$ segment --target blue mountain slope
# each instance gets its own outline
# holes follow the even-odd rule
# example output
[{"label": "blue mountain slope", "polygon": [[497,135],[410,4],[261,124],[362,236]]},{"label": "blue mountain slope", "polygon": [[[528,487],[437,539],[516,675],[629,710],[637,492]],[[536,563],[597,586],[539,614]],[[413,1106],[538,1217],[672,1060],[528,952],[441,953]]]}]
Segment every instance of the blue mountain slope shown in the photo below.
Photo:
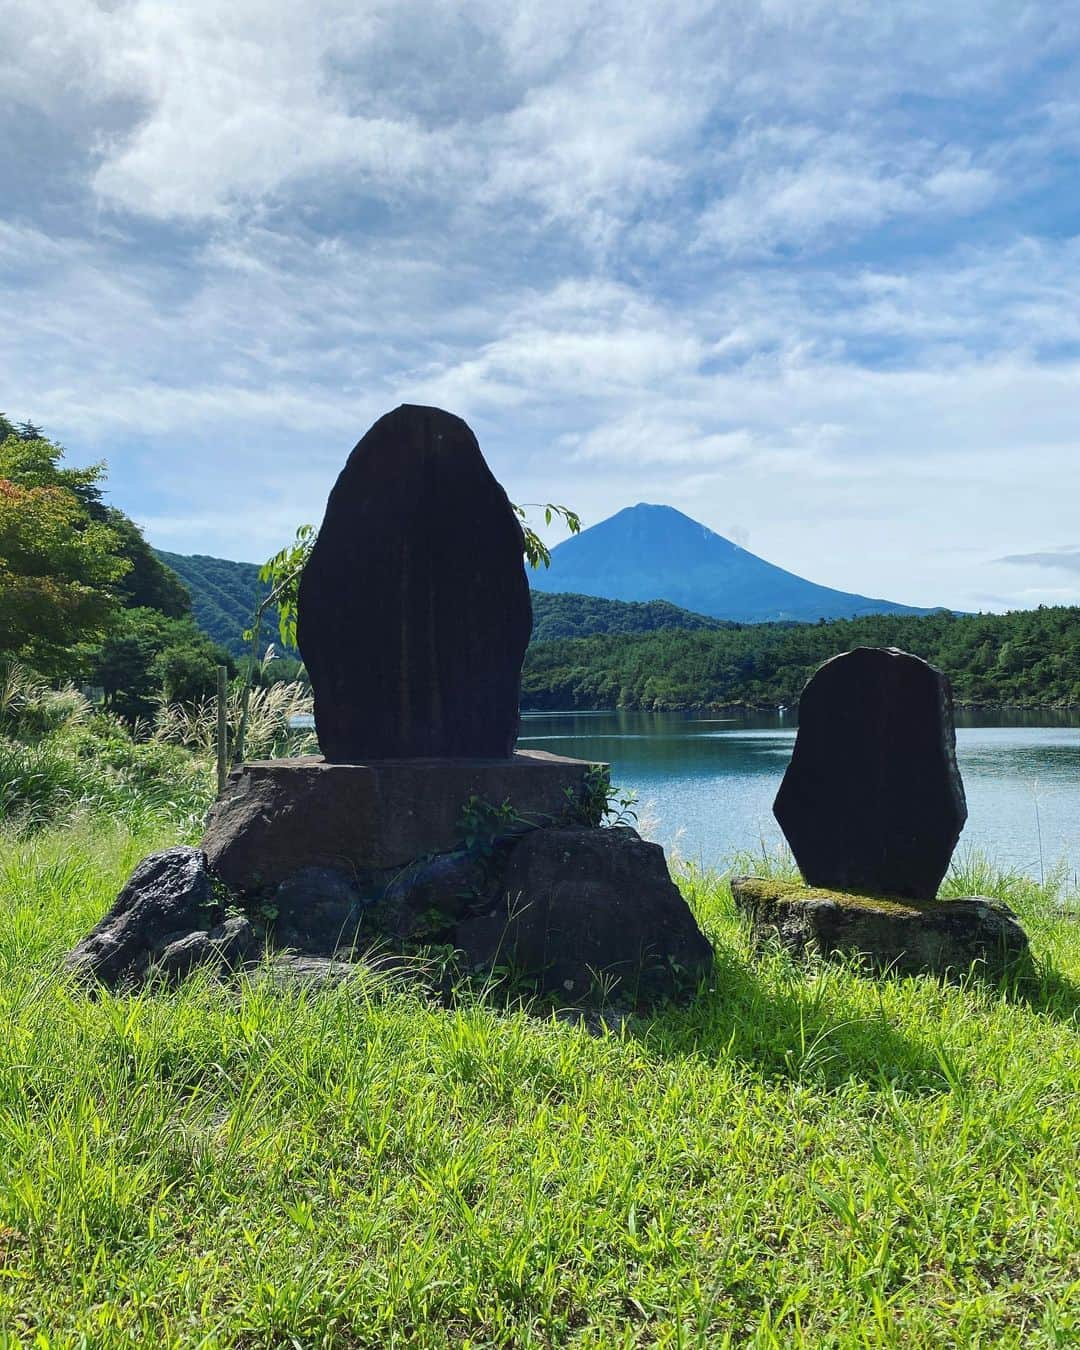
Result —
[{"label": "blue mountain slope", "polygon": [[811,621],[876,613],[919,614],[933,611],[820,586],[761,559],[671,507],[644,503],[625,509],[553,548],[551,568],[534,573],[530,582],[536,591],[575,593],[625,601],[664,600],[699,614],[742,622]]}]

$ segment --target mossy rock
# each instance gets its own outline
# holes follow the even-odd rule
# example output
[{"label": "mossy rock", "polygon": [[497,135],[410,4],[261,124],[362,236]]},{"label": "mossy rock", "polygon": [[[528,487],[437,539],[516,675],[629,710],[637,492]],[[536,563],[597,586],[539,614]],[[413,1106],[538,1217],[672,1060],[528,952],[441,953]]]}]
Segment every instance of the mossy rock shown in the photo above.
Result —
[{"label": "mossy rock", "polygon": [[972,971],[995,982],[1022,969],[1030,961],[1027,937],[1012,910],[999,900],[978,896],[947,900],[921,900],[849,893],[807,886],[803,883],[741,876],[730,883],[737,909],[747,917],[754,950],[780,945],[797,959],[839,957],[853,960],[865,973],[926,974],[959,979]]}]

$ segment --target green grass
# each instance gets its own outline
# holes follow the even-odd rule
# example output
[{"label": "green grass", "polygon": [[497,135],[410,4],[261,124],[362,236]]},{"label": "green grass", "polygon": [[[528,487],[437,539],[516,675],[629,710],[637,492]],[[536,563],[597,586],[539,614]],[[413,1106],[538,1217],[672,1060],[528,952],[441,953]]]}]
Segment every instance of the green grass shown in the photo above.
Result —
[{"label": "green grass", "polygon": [[1080,1026],[1080,923],[1055,909],[1051,889],[984,869],[977,890],[996,888],[1023,916],[1042,968],[1040,983],[1021,993],[916,980],[866,981],[839,967],[799,972],[780,958],[751,962],[723,881],[689,873],[684,889],[718,949],[715,980],[688,1006],[596,1036],[579,1024],[471,1003],[448,1011],[383,978],[317,994],[282,991],[256,978],[232,988],[197,979],[173,991],[87,998],[56,977],[59,956],[101,915],[140,854],[174,841],[169,826],[152,816],[138,827],[92,820],[0,841],[0,1346],[161,1346],[1075,1346],[1080,1340]]}]

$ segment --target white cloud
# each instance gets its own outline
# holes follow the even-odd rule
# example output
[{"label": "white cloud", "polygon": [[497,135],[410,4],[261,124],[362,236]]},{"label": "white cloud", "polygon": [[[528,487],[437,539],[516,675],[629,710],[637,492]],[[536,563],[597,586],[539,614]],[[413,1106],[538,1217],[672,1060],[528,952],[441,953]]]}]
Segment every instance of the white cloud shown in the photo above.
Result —
[{"label": "white cloud", "polygon": [[[93,185],[106,203],[162,218],[219,217],[305,188],[320,174],[368,185],[379,195],[429,194],[451,206],[470,193],[482,202],[524,199],[594,235],[682,185],[728,125],[765,117],[783,130],[791,120],[782,110],[870,109],[898,87],[918,93],[944,79],[979,88],[998,82],[1006,49],[1016,71],[1062,40],[1048,16],[1018,16],[1010,5],[890,8],[887,17],[859,5],[767,4],[741,10],[702,0],[673,0],[660,16],[652,6],[540,4],[457,3],[451,0],[404,0],[389,9],[368,0],[313,0],[301,7],[265,1],[133,0],[103,7],[86,0],[5,1],[15,58],[0,67],[0,89],[62,116],[77,108],[87,119],[110,100],[131,107],[127,125],[98,139]],[[836,193],[836,220],[867,221],[912,200],[949,209],[984,199],[993,182],[989,171],[958,163],[914,179],[903,169],[896,181],[871,162],[881,148],[870,144],[871,174],[833,158],[750,180],[744,190],[751,202],[777,195],[800,215],[818,185]],[[721,216],[713,222],[720,238],[743,239],[742,221]]]},{"label": "white cloud", "polygon": [[861,141],[849,135],[821,135],[808,126],[747,132],[739,136],[725,160],[735,169],[732,185],[701,214],[695,248],[716,247],[729,256],[766,256],[780,249],[806,250],[836,242],[895,217],[962,214],[986,207],[999,187],[992,171],[972,164],[969,155],[954,149],[918,144],[900,148]]}]

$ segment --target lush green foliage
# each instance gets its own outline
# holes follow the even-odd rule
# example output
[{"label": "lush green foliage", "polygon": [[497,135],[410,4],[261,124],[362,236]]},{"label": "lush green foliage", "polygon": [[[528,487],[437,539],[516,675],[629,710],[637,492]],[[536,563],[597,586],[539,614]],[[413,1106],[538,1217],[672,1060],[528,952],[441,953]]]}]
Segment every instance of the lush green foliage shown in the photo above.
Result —
[{"label": "lush green foliage", "polygon": [[190,616],[190,599],[182,581],[155,556],[137,526],[120,511],[102,502],[103,464],[74,469],[62,466],[65,451],[28,424],[17,430],[0,417],[0,500],[0,664],[23,660],[50,677],[71,676],[104,688],[107,707],[131,719],[150,716],[159,700],[203,698],[215,686],[217,665],[230,659],[198,630]]},{"label": "lush green foliage", "polygon": [[943,612],[925,616],[878,615],[811,625],[739,625],[718,631],[665,631],[641,635],[592,637],[535,644],[528,653],[523,684],[523,705],[530,708],[600,708],[672,709],[726,705],[772,706],[795,703],[807,678],[823,660],[859,645],[896,646],[932,661],[950,675],[957,699],[974,704],[1048,705],[1080,703],[1080,608],[1044,608],[1001,615],[954,616]]},{"label": "lush green foliage", "polygon": [[59,471],[54,468],[60,451],[45,441],[10,436],[0,444],[0,625],[0,659],[28,658],[43,672],[62,676],[75,668],[74,644],[102,633],[116,606],[113,588],[132,564],[120,554],[120,537],[93,512],[99,469]]},{"label": "lush green foliage", "polygon": [[55,690],[14,664],[0,671],[0,828],[29,834],[57,820],[68,820],[99,812],[135,825],[153,819],[196,821],[209,807],[211,778],[208,763],[193,756],[176,738],[161,734],[135,740],[129,726],[113,715],[97,712],[72,686]]},{"label": "lush green foliage", "polygon": [[216,689],[216,673],[219,663],[234,671],[233,659],[199,629],[191,617],[174,619],[150,608],[131,608],[117,615],[102,643],[88,655],[84,668],[90,683],[104,689],[106,707],[129,719],[150,718],[161,700],[193,702],[209,697]]},{"label": "lush green foliage", "polygon": [[[31,833],[54,822],[101,811],[132,823],[153,819],[201,821],[211,803],[217,715],[216,701],[157,703],[149,720],[134,725],[112,714],[98,711],[74,688],[53,689],[20,666],[0,669],[0,831]],[[307,753],[315,748],[313,734],[291,732],[288,721],[294,714],[311,714],[311,691],[298,683],[278,683],[252,691],[247,714],[247,741],[254,756],[270,757]],[[244,682],[233,680],[226,705],[230,744],[236,741],[242,714]]]},{"label": "lush green foliage", "polygon": [[529,511],[533,509],[543,511],[546,526],[550,526],[554,519],[560,519],[567,527],[571,535],[581,534],[581,522],[578,514],[565,506],[552,503],[522,505],[511,503],[512,508],[519,519],[522,529],[524,558],[528,566],[534,569],[551,567],[551,551],[529,522]]},{"label": "lush green foliage", "polygon": [[162,563],[133,521],[116,508],[106,507],[103,515],[119,541],[119,552],[131,565],[120,581],[117,588],[123,605],[128,608],[153,609],[169,618],[183,619],[191,615],[192,603],[188,589],[174,571]]},{"label": "lush green foliage", "polygon": [[270,589],[257,601],[251,622],[243,633],[244,640],[252,645],[252,664],[259,659],[263,618],[266,613],[276,611],[279,637],[286,650],[295,650],[297,646],[297,630],[299,611],[299,590],[301,577],[317,541],[317,531],[313,525],[304,524],[297,528],[293,542],[280,550],[260,567],[258,575],[259,582]]},{"label": "lush green foliage", "polygon": [[557,593],[534,592],[532,596],[533,617],[533,642],[540,642],[602,634],[616,635],[672,629],[713,631],[737,626],[733,623],[692,613],[662,600],[646,602],[624,602],[589,596]]},{"label": "lush green foliage", "polygon": [[0,478],[27,489],[55,488],[77,500],[86,518],[98,526],[106,526],[111,533],[110,548],[125,564],[113,588],[124,606],[153,608],[171,617],[181,617],[191,612],[189,593],[176,575],[159,560],[133,521],[117,508],[105,504],[102,499],[105,465],[95,464],[82,468],[61,467],[65,452],[61,446],[45,438],[36,427],[26,424],[17,431],[0,415]]},{"label": "lush green foliage", "polygon": [[60,467],[60,461],[65,457],[62,447],[47,439],[38,428],[27,422],[16,428],[0,413],[0,477],[29,488],[57,488],[74,496],[84,510],[97,516],[103,511],[102,490],[105,468],[102,462],[79,468]]},{"label": "lush green foliage", "polygon": [[716,976],[691,1005],[594,1035],[582,1024],[464,1001],[449,1011],[371,972],[339,990],[300,994],[255,977],[233,989],[201,979],[134,997],[87,996],[56,977],[59,956],[103,913],[139,856],[179,837],[160,818],[132,827],[100,818],[2,845],[0,884],[0,1322],[14,1346],[454,1346],[1069,1347],[1080,1337],[1077,1153],[1080,1149],[1080,925],[1053,913],[1047,892],[1012,878],[982,878],[1021,911],[1044,967],[1040,982],[1019,994],[914,980],[866,981],[840,968],[799,973],[780,958],[751,961],[721,880],[688,873],[682,886],[718,949]]}]

